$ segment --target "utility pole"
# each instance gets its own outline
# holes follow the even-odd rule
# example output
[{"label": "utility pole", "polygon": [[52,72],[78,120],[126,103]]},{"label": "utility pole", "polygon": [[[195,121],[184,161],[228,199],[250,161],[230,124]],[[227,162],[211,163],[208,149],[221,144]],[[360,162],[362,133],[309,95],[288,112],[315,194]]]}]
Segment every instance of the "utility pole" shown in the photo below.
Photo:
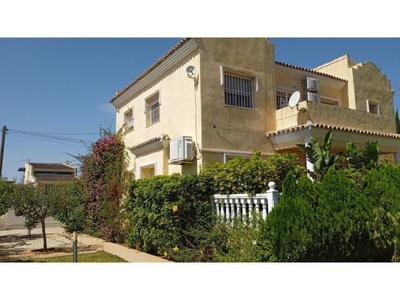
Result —
[{"label": "utility pole", "polygon": [[6,133],[7,129],[6,126],[3,126],[2,133],[1,143],[0,156],[0,180],[2,176],[3,159],[4,155],[5,138]]}]

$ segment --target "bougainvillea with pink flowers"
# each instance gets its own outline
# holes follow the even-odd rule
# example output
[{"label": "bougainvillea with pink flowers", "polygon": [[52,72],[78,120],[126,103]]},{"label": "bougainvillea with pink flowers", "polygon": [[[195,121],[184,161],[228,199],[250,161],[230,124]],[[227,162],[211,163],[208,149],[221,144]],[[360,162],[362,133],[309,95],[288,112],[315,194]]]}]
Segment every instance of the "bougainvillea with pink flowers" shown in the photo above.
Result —
[{"label": "bougainvillea with pink flowers", "polygon": [[80,157],[81,163],[81,178],[83,182],[85,208],[90,222],[89,229],[90,233],[96,235],[109,241],[120,242],[124,240],[123,224],[125,219],[121,210],[121,205],[124,196],[128,178],[126,170],[127,156],[121,133],[114,134],[104,131],[101,138],[96,141],[90,148],[88,154]]}]

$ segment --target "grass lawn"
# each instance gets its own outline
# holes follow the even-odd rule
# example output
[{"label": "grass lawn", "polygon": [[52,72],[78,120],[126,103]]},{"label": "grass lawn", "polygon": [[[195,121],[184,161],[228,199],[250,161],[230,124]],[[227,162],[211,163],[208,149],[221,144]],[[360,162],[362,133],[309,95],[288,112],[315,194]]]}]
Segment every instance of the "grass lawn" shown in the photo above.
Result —
[{"label": "grass lawn", "polygon": [[[85,253],[79,254],[78,252],[78,262],[126,262],[125,260],[119,257],[104,251],[95,251],[97,252],[89,253]],[[70,255],[61,256],[43,257],[38,257],[31,260],[33,262],[73,262],[73,256],[72,254]]]}]

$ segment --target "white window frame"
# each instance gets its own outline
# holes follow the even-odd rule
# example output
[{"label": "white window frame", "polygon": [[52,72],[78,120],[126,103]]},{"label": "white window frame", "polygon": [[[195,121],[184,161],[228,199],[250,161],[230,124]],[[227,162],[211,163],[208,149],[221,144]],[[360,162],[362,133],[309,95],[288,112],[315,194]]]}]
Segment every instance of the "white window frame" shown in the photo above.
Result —
[{"label": "white window frame", "polygon": [[243,157],[247,159],[250,159],[252,155],[252,154],[233,153],[224,153],[223,156],[223,162],[224,164],[228,162],[228,161],[237,157]]},{"label": "white window frame", "polygon": [[333,106],[337,106],[340,107],[341,105],[341,100],[338,98],[326,96],[324,95],[320,95],[320,103]]},{"label": "white window frame", "polygon": [[[252,73],[244,71],[235,70],[224,66],[220,66],[220,76],[221,84],[224,88],[224,102],[225,106],[248,109],[255,109],[255,94],[258,90],[258,76]],[[229,95],[235,99],[227,99],[227,95]],[[229,78],[230,83],[226,83]],[[228,85],[233,85],[232,87],[228,87]]]},{"label": "white window frame", "polygon": [[[374,101],[368,100],[366,100],[367,112],[370,113],[376,114],[380,115],[381,114],[380,111],[380,107],[379,103]],[[376,107],[376,111],[371,111],[371,106]]]},{"label": "white window frame", "polygon": [[142,179],[147,178],[149,177],[144,177],[143,174],[143,170],[146,169],[153,169],[154,171],[154,175],[153,173],[152,177],[157,175],[157,164],[155,161],[154,163],[146,164],[139,167],[140,173],[140,174],[139,178]]},{"label": "white window frame", "polygon": [[128,108],[124,113],[124,127],[128,130],[130,131],[134,129],[134,117],[133,108]]},{"label": "white window frame", "polygon": [[[294,89],[284,88],[286,87],[277,86],[276,89],[275,97],[276,99],[276,105],[277,109],[280,109],[285,107],[289,105],[288,104],[290,97],[295,91]],[[279,105],[278,104],[278,92],[283,93],[285,93],[286,100],[286,104],[281,106]],[[282,103],[281,100],[280,102]]]},{"label": "white window frame", "polygon": [[[146,125],[147,127],[159,122],[161,120],[160,111],[161,102],[160,99],[160,94],[158,90],[156,93],[154,93],[145,99],[145,107],[146,121]],[[151,110],[151,106],[153,105],[153,102],[158,102],[158,106],[155,109]]]}]

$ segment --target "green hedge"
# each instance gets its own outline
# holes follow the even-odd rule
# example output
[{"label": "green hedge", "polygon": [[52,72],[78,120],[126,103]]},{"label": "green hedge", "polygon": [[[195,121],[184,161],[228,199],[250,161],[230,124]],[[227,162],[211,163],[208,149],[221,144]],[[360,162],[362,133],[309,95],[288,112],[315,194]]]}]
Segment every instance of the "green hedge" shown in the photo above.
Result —
[{"label": "green hedge", "polygon": [[125,205],[125,209],[129,216],[129,225],[128,242],[129,246],[145,252],[157,254],[176,261],[205,261],[209,252],[207,240],[213,225],[213,216],[210,198],[210,185],[206,177],[194,175],[185,176],[177,174],[169,176],[156,176],[150,179],[142,179],[131,181],[129,188],[129,199]]},{"label": "green hedge", "polygon": [[268,182],[273,181],[276,183],[276,189],[280,190],[283,182],[286,176],[290,171],[294,173],[296,177],[300,177],[302,173],[305,174],[305,169],[297,164],[298,155],[290,153],[277,154],[264,158],[260,151],[255,151],[249,160],[243,157],[238,157],[229,161],[225,164],[220,163],[216,163],[208,165],[202,170],[200,174],[211,179],[213,184],[212,186],[214,194],[229,194],[246,193],[250,194],[263,193],[268,189]]},{"label": "green hedge", "polygon": [[[303,177],[297,183],[294,177],[289,175],[284,183],[283,194],[278,204],[269,215],[266,222],[261,227],[259,241],[262,247],[269,250],[269,256],[262,259],[266,261],[334,261],[338,262],[351,261],[398,261],[400,206],[400,184],[396,178],[400,178],[400,167],[387,165],[382,167],[378,170],[372,170],[361,176],[349,177],[347,172],[331,168],[321,182],[312,182],[307,178]],[[361,181],[351,180],[355,177],[361,177]]]}]

